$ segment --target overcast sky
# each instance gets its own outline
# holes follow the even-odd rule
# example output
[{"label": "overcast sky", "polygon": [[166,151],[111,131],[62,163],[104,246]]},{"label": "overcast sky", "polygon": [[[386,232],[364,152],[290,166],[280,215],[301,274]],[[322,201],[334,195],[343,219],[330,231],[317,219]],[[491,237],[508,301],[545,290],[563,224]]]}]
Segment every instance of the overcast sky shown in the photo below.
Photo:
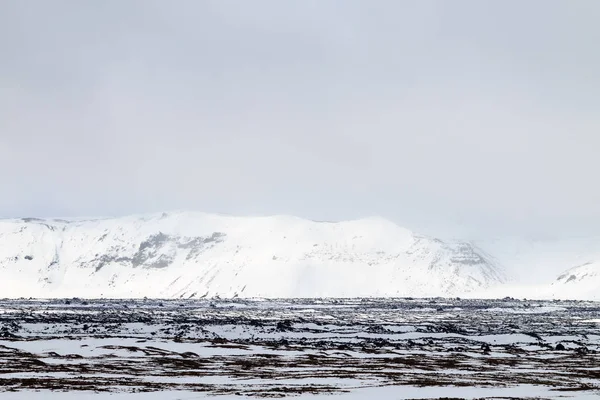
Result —
[{"label": "overcast sky", "polygon": [[239,214],[292,214],[312,219],[333,220],[379,215],[413,229],[441,235],[582,234],[600,231],[600,1],[594,0],[403,1],[399,0],[177,0],[1,0],[0,5],[0,213],[4,216],[107,216],[178,209]]}]

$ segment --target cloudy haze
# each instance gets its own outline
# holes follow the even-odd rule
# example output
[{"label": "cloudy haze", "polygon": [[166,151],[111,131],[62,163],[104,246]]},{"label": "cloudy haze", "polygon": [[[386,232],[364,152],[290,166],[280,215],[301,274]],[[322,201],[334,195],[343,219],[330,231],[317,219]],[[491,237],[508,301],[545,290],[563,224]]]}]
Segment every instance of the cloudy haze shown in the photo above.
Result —
[{"label": "cloudy haze", "polygon": [[377,214],[416,230],[445,235],[570,234],[600,232],[600,50],[600,3],[595,0],[464,1],[240,0],[190,1],[112,0],[4,0],[0,4],[0,212],[4,217],[110,215],[181,209],[238,214],[291,214],[314,219],[336,220]]}]

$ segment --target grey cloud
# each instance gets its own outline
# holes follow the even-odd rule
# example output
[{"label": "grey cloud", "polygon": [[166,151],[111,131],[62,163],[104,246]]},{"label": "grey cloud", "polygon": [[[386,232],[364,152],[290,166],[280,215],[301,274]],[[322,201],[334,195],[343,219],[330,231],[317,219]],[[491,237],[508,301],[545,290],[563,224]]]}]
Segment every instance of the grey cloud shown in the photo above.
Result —
[{"label": "grey cloud", "polygon": [[288,213],[316,219],[341,219],[377,214],[422,231],[452,235],[487,235],[505,233],[581,233],[595,230],[600,222],[600,186],[596,185],[600,95],[600,55],[598,51],[600,5],[595,1],[343,1],[184,1],[131,0],[81,1],[7,0],[0,3],[0,208],[5,216],[110,215],[183,208],[234,213]]}]

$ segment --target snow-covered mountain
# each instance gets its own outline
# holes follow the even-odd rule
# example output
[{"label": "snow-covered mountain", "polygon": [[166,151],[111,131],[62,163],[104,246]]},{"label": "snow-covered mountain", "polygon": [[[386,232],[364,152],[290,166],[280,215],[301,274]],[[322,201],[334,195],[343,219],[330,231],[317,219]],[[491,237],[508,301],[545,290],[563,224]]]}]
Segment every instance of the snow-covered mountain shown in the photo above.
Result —
[{"label": "snow-covered mountain", "polygon": [[587,299],[600,299],[600,262],[591,262],[569,269],[559,276],[551,285],[551,287],[556,297]]},{"label": "snow-covered mountain", "polygon": [[600,274],[593,274],[594,269],[600,270],[600,237],[573,237],[538,240],[519,238],[505,238],[489,241],[478,241],[473,243],[478,247],[493,255],[489,258],[505,272],[508,278],[503,284],[493,286],[483,290],[471,292],[469,296],[492,298],[509,296],[517,298],[542,299],[567,299],[600,300]]},{"label": "snow-covered mountain", "polygon": [[463,242],[447,242],[417,234],[379,218],[334,223],[310,221],[288,216],[260,217],[236,217],[197,213],[182,212],[111,219],[67,220],[18,219],[0,221],[0,297],[154,297],[167,298],[214,297],[264,297],[455,296],[484,289],[505,282],[504,273],[487,254],[471,244]]},{"label": "snow-covered mountain", "polygon": [[487,253],[492,255],[495,263],[502,266],[513,281],[524,285],[533,284],[552,284],[556,278],[570,268],[592,262],[600,259],[600,237],[585,236],[583,237],[569,237],[538,239],[533,239],[514,237],[506,237],[493,240],[477,241],[472,242],[478,247],[484,249]]}]

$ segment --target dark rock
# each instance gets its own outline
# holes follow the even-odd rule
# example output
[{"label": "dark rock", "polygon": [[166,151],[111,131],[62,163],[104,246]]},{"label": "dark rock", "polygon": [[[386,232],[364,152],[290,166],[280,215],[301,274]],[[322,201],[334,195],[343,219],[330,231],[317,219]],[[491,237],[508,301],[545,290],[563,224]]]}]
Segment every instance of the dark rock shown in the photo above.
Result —
[{"label": "dark rock", "polygon": [[481,347],[482,350],[485,355],[486,353],[486,355],[491,353],[491,349],[489,345],[486,343],[484,343]]},{"label": "dark rock", "polygon": [[277,322],[275,330],[279,332],[284,332],[291,331],[293,330],[292,326],[292,322],[288,320],[285,320]]}]

